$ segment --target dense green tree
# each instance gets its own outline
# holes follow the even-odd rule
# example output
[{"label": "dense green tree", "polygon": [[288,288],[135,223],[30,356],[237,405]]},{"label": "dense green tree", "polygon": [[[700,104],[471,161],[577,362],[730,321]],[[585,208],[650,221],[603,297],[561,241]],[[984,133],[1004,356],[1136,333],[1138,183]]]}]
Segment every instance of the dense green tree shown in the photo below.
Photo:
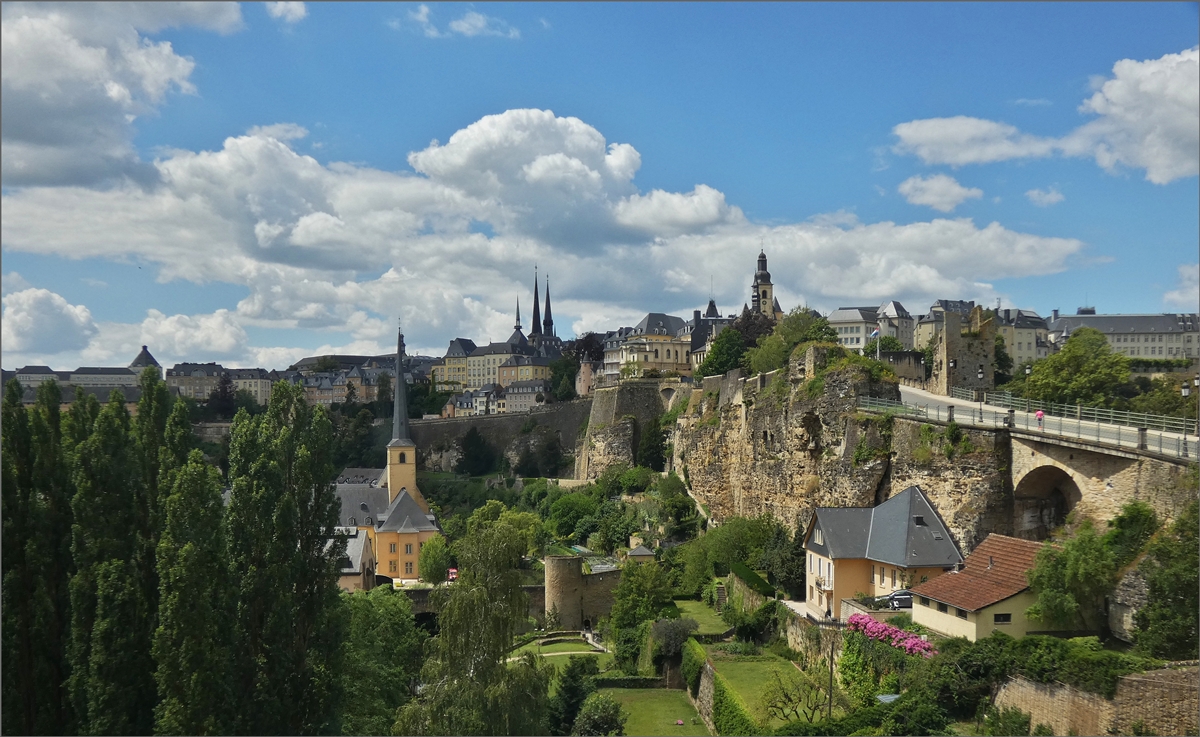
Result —
[{"label": "dense green tree", "polygon": [[186,465],[173,474],[174,482],[163,499],[164,526],[156,549],[160,586],[158,621],[153,647],[159,702],[155,709],[155,727],[158,734],[228,734],[232,726],[231,701],[231,623],[232,588],[228,573],[228,562],[219,471],[205,463],[199,450],[194,450]]},{"label": "dense green tree", "polygon": [[457,541],[454,548],[459,562],[459,580],[434,592],[435,604],[438,610],[438,634],[429,642],[429,656],[422,670],[423,687],[418,696],[400,708],[393,730],[399,734],[445,735],[452,734],[508,734],[510,729],[527,729],[532,715],[524,712],[526,703],[545,703],[549,676],[534,659],[507,665],[504,661],[517,626],[527,615],[527,598],[521,587],[520,566],[526,543],[519,530],[499,521]]},{"label": "dense green tree", "polygon": [[592,693],[582,704],[572,730],[572,735],[625,735],[624,729],[628,716],[624,709],[609,695],[602,693]]},{"label": "dense green tree", "polygon": [[1042,401],[1090,406],[1111,406],[1120,394],[1120,390],[1130,380],[1129,361],[1124,355],[1113,352],[1104,335],[1093,328],[1077,328],[1059,352],[1034,363],[1031,375],[1024,381],[1023,392],[1025,397]]},{"label": "dense green tree", "polygon": [[158,567],[155,558],[162,525],[161,502],[170,489],[160,489],[160,468],[164,460],[161,454],[165,443],[168,418],[172,408],[172,399],[158,367],[146,367],[139,376],[140,396],[137,413],[132,419],[132,434],[136,442],[136,453],[140,468],[140,479],[138,505],[138,546],[136,568],[142,578],[141,582],[147,615],[148,641],[152,642],[156,625],[159,591]]},{"label": "dense green tree", "polygon": [[772,583],[783,588],[795,598],[802,598],[806,582],[806,555],[803,545],[803,531],[799,528],[791,535],[783,525],[777,525],[763,549],[762,565]]},{"label": "dense green tree", "polygon": [[666,434],[661,426],[659,417],[652,417],[641,429],[641,436],[637,452],[637,465],[660,473],[664,469],[665,457]]},{"label": "dense green tree", "polygon": [[997,334],[995,337],[993,366],[994,372],[994,382],[996,386],[1008,383],[1011,379],[1014,365],[1013,361],[1006,349],[1005,341],[1002,335]]},{"label": "dense green tree", "polygon": [[561,357],[551,362],[550,367],[550,381],[551,393],[556,401],[566,401],[576,398],[576,393],[574,387],[576,378],[580,367],[580,359],[572,352],[565,352]]},{"label": "dense green tree", "polygon": [[248,414],[253,415],[260,414],[264,409],[252,392],[246,389],[238,389],[235,393],[235,413],[239,410],[245,410]]},{"label": "dense green tree", "polygon": [[727,326],[716,337],[713,341],[704,360],[695,372],[698,377],[713,376],[721,375],[734,368],[738,367],[745,349],[745,345],[741,333]]},{"label": "dense green tree", "polygon": [[458,473],[462,473],[472,476],[480,476],[496,470],[498,460],[496,452],[479,431],[476,427],[470,427],[459,441],[461,454],[455,469]]},{"label": "dense green tree", "polygon": [[136,567],[140,559],[143,481],[135,440],[123,395],[115,390],[97,417],[90,435],[75,452],[72,551],[77,571],[69,584],[72,615],[69,688],[80,731],[89,733],[151,732],[156,699],[151,653],[150,630],[151,616],[143,585],[145,574]]},{"label": "dense green tree", "polygon": [[1177,659],[1192,659],[1200,646],[1200,613],[1196,604],[1200,599],[1200,541],[1198,534],[1200,519],[1197,502],[1192,500],[1167,531],[1152,542],[1141,567],[1147,583],[1148,601],[1135,615],[1135,637],[1138,648],[1155,657]]},{"label": "dense green tree", "polygon": [[419,576],[422,581],[433,584],[439,584],[446,581],[451,562],[450,550],[442,536],[436,535],[421,545],[418,562]]},{"label": "dense green tree", "polygon": [[1116,569],[1112,552],[1107,548],[1102,537],[1096,533],[1090,520],[1085,520],[1075,534],[1059,545],[1046,542],[1038,552],[1034,567],[1027,575],[1037,602],[1028,609],[1029,616],[1056,627],[1091,631],[1105,629],[1104,598],[1113,586]]},{"label": "dense green tree", "polygon": [[1158,530],[1159,522],[1155,510],[1142,500],[1136,500],[1123,506],[1120,514],[1108,522],[1108,530],[1103,539],[1105,545],[1113,554],[1115,567],[1120,568],[1131,562],[1142,550],[1153,534]]},{"label": "dense green tree", "polygon": [[882,337],[870,340],[862,347],[863,355],[873,357],[876,355],[876,348],[878,344],[880,352],[896,352],[905,350],[903,344],[896,338],[892,336],[882,336]]},{"label": "dense green tree", "polygon": [[610,621],[613,627],[621,629],[635,627],[644,621],[658,618],[661,610],[671,602],[671,588],[661,566],[653,562],[641,564],[629,562],[622,567],[621,576],[614,594]]},{"label": "dense green tree", "polygon": [[236,391],[231,378],[228,373],[222,373],[218,380],[218,384],[212,391],[207,401],[207,408],[213,417],[220,420],[228,420],[232,418],[237,410]]},{"label": "dense green tree", "polygon": [[410,699],[411,689],[420,672],[422,648],[427,636],[415,623],[411,603],[406,595],[383,585],[368,592],[361,591],[344,595],[349,612],[342,679],[346,696],[342,720],[342,735],[390,735],[397,709]]},{"label": "dense green tree", "polygon": [[836,342],[838,337],[836,331],[828,325],[828,321],[805,306],[795,308],[776,324],[770,334],[758,339],[757,344],[747,349],[742,362],[753,374],[770,372],[784,367],[796,345],[809,342]]},{"label": "dense green tree", "polygon": [[1183,384],[1191,380],[1187,374],[1177,373],[1151,379],[1144,391],[1129,400],[1129,411],[1184,418],[1195,420],[1198,415],[1197,389],[1193,387],[1187,398],[1182,395],[1181,388]]},{"label": "dense green tree", "polygon": [[378,417],[390,417],[393,407],[394,396],[393,391],[393,378],[390,373],[384,371],[379,373],[377,380],[378,384],[377,391],[376,409],[375,414]]},{"label": "dense green tree", "polygon": [[551,524],[559,537],[564,537],[574,533],[580,520],[588,516],[594,515],[598,509],[598,504],[590,495],[579,492],[573,492],[560,497],[550,505],[547,521]]},{"label": "dense green tree", "polygon": [[551,437],[538,447],[536,455],[537,473],[546,478],[556,478],[563,465],[563,451],[561,441],[556,437]]},{"label": "dense green tree", "polygon": [[593,655],[570,655],[565,667],[558,673],[556,692],[550,703],[550,719],[551,733],[555,735],[566,735],[570,733],[583,702],[595,689],[593,677],[600,673],[597,657]]},{"label": "dense green tree", "polygon": [[341,711],[340,657],[342,653],[343,613],[337,582],[345,546],[344,539],[334,534],[340,507],[332,483],[332,426],[324,409],[308,407],[301,388],[282,382],[275,385],[267,412],[254,418],[240,412],[232,426],[229,479],[232,487],[227,515],[230,569],[239,589],[235,592],[234,663],[235,731],[260,734],[313,734],[334,730]]},{"label": "dense green tree", "polygon": [[485,690],[487,711],[492,734],[503,735],[543,735],[549,733],[550,719],[549,685],[556,667],[531,652],[525,652],[514,661],[505,665],[496,681]]},{"label": "dense green tree", "polygon": [[311,371],[315,373],[335,373],[341,370],[341,364],[334,356],[329,355],[319,357],[312,367]]}]

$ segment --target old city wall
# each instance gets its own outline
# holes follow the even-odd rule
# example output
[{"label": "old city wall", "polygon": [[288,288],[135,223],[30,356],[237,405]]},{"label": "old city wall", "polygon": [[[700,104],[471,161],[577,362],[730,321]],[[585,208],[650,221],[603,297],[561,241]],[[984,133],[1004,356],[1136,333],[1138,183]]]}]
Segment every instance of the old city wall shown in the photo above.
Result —
[{"label": "old city wall", "polygon": [[553,403],[526,413],[503,414],[444,419],[414,420],[410,422],[411,435],[417,447],[418,463],[423,470],[450,470],[456,457],[458,441],[472,428],[477,428],[487,442],[498,451],[511,456],[513,443],[528,442],[520,430],[531,420],[537,423],[539,438],[556,437],[568,455],[575,447],[576,441],[592,410],[592,399],[585,398],[566,402]]},{"label": "old city wall", "polygon": [[626,380],[615,386],[595,390],[586,430],[579,439],[576,455],[575,478],[585,480],[597,478],[609,465],[621,463],[632,465],[635,461],[641,429],[646,423],[668,411],[675,402],[686,401],[691,393],[691,384],[677,378],[656,380]]},{"label": "old city wall", "polygon": [[1197,713],[1200,709],[1198,669],[1193,666],[1176,669],[1166,669],[1124,676],[1120,679],[1115,697],[1111,700],[1064,684],[1039,684],[1016,675],[1002,686],[996,696],[995,703],[999,708],[1014,707],[1031,714],[1031,725],[1042,723],[1051,727],[1055,734],[1197,734]]}]

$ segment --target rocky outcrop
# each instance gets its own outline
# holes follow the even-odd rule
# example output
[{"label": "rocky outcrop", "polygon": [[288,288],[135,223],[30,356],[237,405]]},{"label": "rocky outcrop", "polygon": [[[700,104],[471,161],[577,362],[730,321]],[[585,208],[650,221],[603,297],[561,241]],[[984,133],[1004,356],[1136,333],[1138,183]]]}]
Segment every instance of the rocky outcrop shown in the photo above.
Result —
[{"label": "rocky outcrop", "polygon": [[595,479],[610,465],[619,464],[634,465],[641,431],[649,421],[662,415],[678,403],[688,401],[692,385],[677,377],[666,379],[643,379],[625,380],[615,386],[604,387],[593,392],[591,411],[586,428],[579,439],[576,451],[575,478],[581,480]]},{"label": "rocky outcrop", "polygon": [[689,406],[672,431],[672,467],[687,480],[692,495],[716,522],[731,516],[753,516],[766,512],[789,524],[805,523],[818,506],[870,506],[877,502],[889,470],[889,425],[856,412],[860,395],[899,400],[898,384],[887,380],[872,380],[861,366],[852,363],[827,370],[812,349],[803,364],[794,360],[791,368],[745,380],[734,371],[724,377],[706,379],[702,387],[693,391]]},{"label": "rocky outcrop", "polygon": [[1134,616],[1148,601],[1148,589],[1144,574],[1134,565],[1123,575],[1108,598],[1108,616],[1109,626],[1114,636],[1126,642],[1133,643],[1135,626]]},{"label": "rocky outcrop", "polygon": [[590,480],[597,478],[609,466],[618,464],[633,465],[637,448],[637,421],[634,416],[628,415],[611,424],[590,425],[576,453],[576,466],[575,479]]},{"label": "rocky outcrop", "polygon": [[1006,433],[968,431],[943,424],[859,413],[857,407],[860,396],[899,400],[898,384],[887,378],[872,380],[863,365],[845,361],[826,367],[827,360],[819,347],[792,359],[788,369],[745,379],[736,372],[705,380],[672,431],[672,468],[686,479],[691,494],[715,520],[768,513],[786,524],[806,524],[815,508],[825,506],[873,506],[913,485],[919,485],[939,511],[965,555],[989,533],[1012,531],[1011,453]]}]

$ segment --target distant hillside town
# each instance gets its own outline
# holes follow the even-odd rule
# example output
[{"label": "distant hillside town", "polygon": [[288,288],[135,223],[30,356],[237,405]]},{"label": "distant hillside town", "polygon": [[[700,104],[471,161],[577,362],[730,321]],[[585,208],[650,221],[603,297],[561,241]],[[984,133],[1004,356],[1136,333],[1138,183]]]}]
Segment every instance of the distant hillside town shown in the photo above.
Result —
[{"label": "distant hillside town", "polygon": [[[438,407],[424,406],[422,416],[443,418],[526,412],[545,403],[582,396],[625,379],[677,377],[689,382],[707,358],[717,336],[740,318],[774,326],[786,315],[775,293],[766,253],[760,251],[751,281],[749,298],[738,312],[723,314],[712,298],[704,310],[694,310],[690,318],[652,311],[634,326],[621,326],[564,340],[557,335],[552,314],[550,284],[535,273],[531,321],[526,331],[517,300],[512,334],[500,341],[452,338],[443,357],[405,356],[401,374],[407,387],[423,386],[429,395],[439,395]],[[972,300],[938,299],[922,314],[913,314],[895,299],[877,305],[839,307],[824,316],[842,346],[856,351],[879,350],[898,366],[920,365],[919,353],[939,340],[947,314],[953,313],[966,331],[977,308],[991,323],[1014,367],[1028,366],[1057,352],[1077,328],[1093,328],[1103,333],[1113,351],[1132,359],[1132,370],[1150,373],[1160,370],[1159,361],[1188,360],[1191,372],[1200,369],[1200,317],[1197,313],[1097,314],[1095,307],[1081,307],[1069,316],[1054,309],[1048,318],[1026,309],[986,309]],[[145,345],[128,366],[58,370],[39,364],[2,372],[4,381],[17,377],[25,391],[24,401],[32,405],[39,383],[57,380],[69,402],[76,388],[106,401],[113,390],[121,391],[132,409],[139,399],[138,374],[147,366],[159,367],[172,394],[206,404],[215,396],[266,406],[274,384],[282,380],[302,387],[309,405],[333,405],[390,401],[396,354],[310,356],[282,369],[225,367],[215,362],[186,362],[163,368]]]}]

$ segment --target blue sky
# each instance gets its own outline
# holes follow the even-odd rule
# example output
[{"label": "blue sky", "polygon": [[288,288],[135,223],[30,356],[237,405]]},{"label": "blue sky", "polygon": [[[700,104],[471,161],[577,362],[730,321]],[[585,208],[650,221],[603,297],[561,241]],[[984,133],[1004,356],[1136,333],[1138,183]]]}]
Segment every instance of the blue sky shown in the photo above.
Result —
[{"label": "blue sky", "polygon": [[533,265],[550,274],[559,335],[629,325],[650,310],[687,315],[713,295],[723,312],[741,310],[761,243],[785,310],[802,302],[822,310],[899,299],[916,314],[941,297],[1049,311],[1091,304],[1103,312],[1197,311],[1200,105],[1196,4],[417,4],[162,4],[64,5],[3,4],[3,365],[123,364],[146,342],[161,361],[204,360],[278,368],[315,351],[386,351],[399,316],[412,347],[439,356],[451,337],[500,340],[511,330],[514,300],[531,307]]}]

